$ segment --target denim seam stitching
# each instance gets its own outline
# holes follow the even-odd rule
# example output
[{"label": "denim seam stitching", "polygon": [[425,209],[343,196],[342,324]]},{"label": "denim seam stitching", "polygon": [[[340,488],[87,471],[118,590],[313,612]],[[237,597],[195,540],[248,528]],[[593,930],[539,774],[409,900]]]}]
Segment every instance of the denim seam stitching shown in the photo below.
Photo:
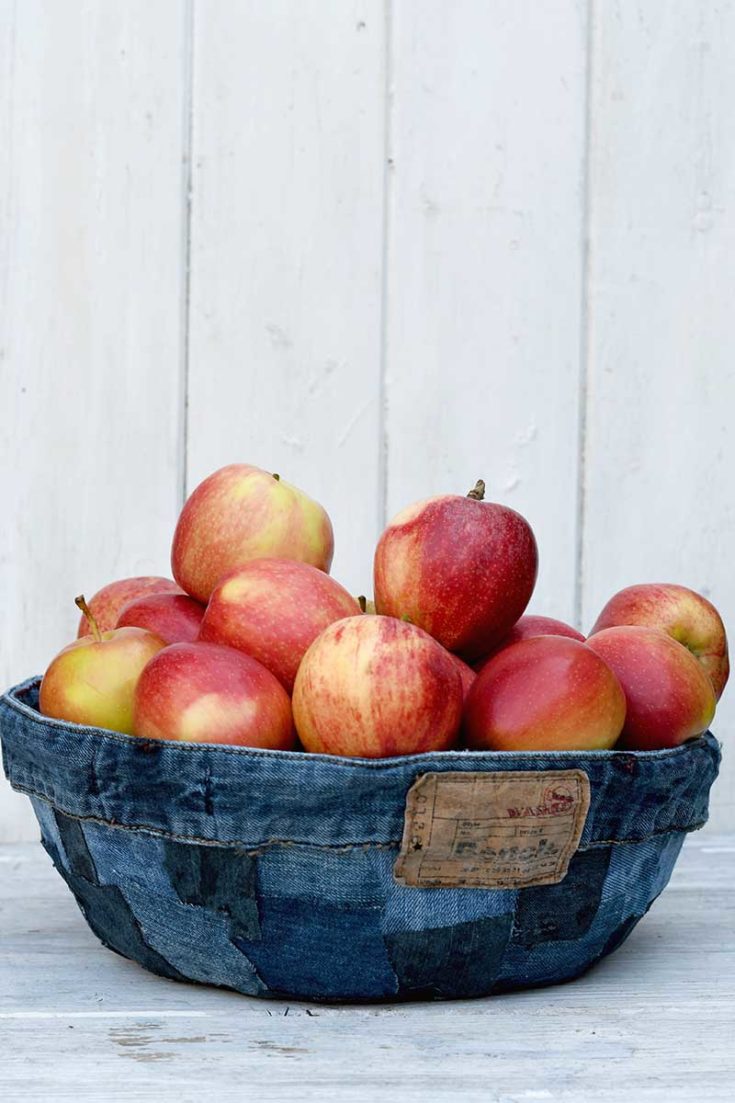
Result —
[{"label": "denim seam stitching", "polygon": [[[238,847],[250,855],[260,853],[274,846],[307,847],[314,850],[333,851],[345,851],[355,849],[396,849],[401,847],[401,840],[391,840],[386,842],[366,841],[335,844],[322,844],[290,839],[270,839],[262,843],[250,844],[244,840],[232,839],[228,840],[212,839],[191,835],[182,835],[144,824],[128,824],[93,816],[86,816],[68,811],[54,803],[47,795],[15,784],[15,790],[40,800],[69,818],[81,822],[88,822],[126,831],[142,833],[175,841],[223,847]],[[659,829],[639,838],[592,840],[578,846],[577,852],[609,845],[636,845],[667,834],[688,833],[702,828],[707,821],[703,820],[687,826],[675,826]]]}]

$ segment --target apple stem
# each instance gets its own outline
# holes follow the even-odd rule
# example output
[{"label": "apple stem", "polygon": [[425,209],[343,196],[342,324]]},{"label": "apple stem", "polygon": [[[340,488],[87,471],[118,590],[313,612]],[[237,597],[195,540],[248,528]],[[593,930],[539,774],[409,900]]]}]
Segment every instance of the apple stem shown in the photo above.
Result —
[{"label": "apple stem", "polygon": [[467,497],[474,500],[481,501],[484,499],[485,491],[485,483],[482,479],[478,479],[474,487],[468,492]]},{"label": "apple stem", "polygon": [[280,474],[276,473],[273,473],[272,476],[276,481],[280,481]]},{"label": "apple stem", "polygon": [[360,595],[356,598],[362,613],[366,613],[367,605],[367,600],[365,595]]},{"label": "apple stem", "polygon": [[87,620],[91,628],[91,632],[96,642],[102,642],[102,636],[97,621],[87,603],[84,595],[80,595],[75,598],[75,603]]}]

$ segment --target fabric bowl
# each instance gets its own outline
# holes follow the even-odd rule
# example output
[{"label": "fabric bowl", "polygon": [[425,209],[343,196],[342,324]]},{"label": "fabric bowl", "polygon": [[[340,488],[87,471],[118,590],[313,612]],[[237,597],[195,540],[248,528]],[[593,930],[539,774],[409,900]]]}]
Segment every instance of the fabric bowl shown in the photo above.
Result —
[{"label": "fabric bowl", "polygon": [[[710,787],[717,774],[721,751],[711,732],[671,750],[522,753],[454,751],[378,760],[146,740],[45,718],[38,713],[38,677],[11,689],[0,701],[4,769],[14,789],[29,795],[40,825],[43,844],[72,891],[90,927],[106,946],[165,977],[225,986],[253,996],[348,1001],[475,997],[512,989],[557,983],[576,977],[620,945],[666,885],[686,834],[706,823]],[[512,787],[533,785],[547,774],[589,784],[589,807],[571,844],[566,873],[552,883],[518,884],[512,869],[506,887],[476,887],[487,865],[526,852],[476,845],[484,829],[482,804],[456,810],[430,827],[455,832],[448,844],[465,872],[437,885],[420,878],[417,886],[395,875],[400,862],[414,862],[424,824],[407,813],[407,797],[427,774],[438,792],[484,792],[507,776]],[[559,785],[545,788],[544,807],[513,809],[531,841],[566,799]]]}]

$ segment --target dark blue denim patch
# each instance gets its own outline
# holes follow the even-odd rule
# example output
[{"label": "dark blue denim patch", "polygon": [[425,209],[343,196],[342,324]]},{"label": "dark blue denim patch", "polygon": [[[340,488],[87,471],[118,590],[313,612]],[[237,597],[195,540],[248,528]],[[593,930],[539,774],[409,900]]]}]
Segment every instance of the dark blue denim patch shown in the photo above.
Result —
[{"label": "dark blue denim patch", "polygon": [[[227,986],[252,995],[338,1000],[372,1000],[475,996],[571,979],[620,945],[666,885],[686,832],[706,822],[709,791],[719,769],[719,745],[710,733],[679,748],[658,752],[443,752],[384,760],[346,760],[324,755],[148,741],[44,718],[37,713],[38,679],[32,679],[0,699],[0,729],[6,773],[15,789],[31,795],[45,846],[76,897],[92,929],[105,944],[160,975]],[[393,868],[401,842],[407,790],[422,773],[449,771],[539,771],[582,768],[590,779],[591,802],[580,846],[559,884],[515,889],[412,888],[395,882]]]},{"label": "dark blue denim patch", "polygon": [[398,932],[386,936],[389,953],[398,977],[400,995],[408,998],[417,996],[463,998],[485,995],[492,990],[502,964],[512,928],[513,916],[509,913],[454,925]]},{"label": "dark blue denim patch", "polygon": [[221,848],[174,842],[167,839],[164,843],[164,867],[175,890],[182,902],[223,914],[230,920],[230,938],[234,940],[240,938],[255,940],[260,937],[257,897],[255,889],[256,859],[233,848]]},{"label": "dark blue denim patch", "polygon": [[529,949],[543,942],[556,942],[562,939],[579,939],[589,930],[599,910],[601,896],[611,856],[611,847],[599,847],[590,850],[578,852],[571,859],[566,876],[559,884],[525,888],[520,894],[515,913],[513,941]]},{"label": "dark blue denim patch", "polygon": [[258,942],[237,938],[234,942],[255,966],[261,979],[274,995],[286,995],[318,1000],[385,1000],[396,996],[399,984],[381,933],[381,909],[377,906],[318,901],[311,895],[303,897],[293,890],[289,897],[272,896],[261,887],[259,904],[262,937]]}]

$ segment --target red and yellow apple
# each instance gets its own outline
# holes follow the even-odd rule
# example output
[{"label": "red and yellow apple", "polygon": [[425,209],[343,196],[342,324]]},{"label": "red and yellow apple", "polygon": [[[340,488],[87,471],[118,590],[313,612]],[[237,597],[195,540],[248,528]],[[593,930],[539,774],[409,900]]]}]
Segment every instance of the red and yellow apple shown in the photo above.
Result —
[{"label": "red and yellow apple", "polygon": [[563,636],[542,635],[523,640],[503,649],[487,663],[474,682],[465,705],[463,724],[467,747],[504,751],[589,750],[609,749],[618,741],[625,718],[625,699],[623,691],[611,669],[583,643]]},{"label": "red and yellow apple", "polygon": [[171,560],[174,577],[186,592],[201,602],[207,602],[215,586],[222,577],[253,559],[268,557],[286,558],[306,562],[328,573],[333,555],[333,533],[331,523],[324,509],[300,490],[276,476],[251,465],[231,464],[209,475],[192,493],[184,505],[175,530]]},{"label": "red and yellow apple", "polygon": [[468,661],[483,656],[508,633],[525,609],[533,591],[537,572],[537,549],[532,530],[525,519],[511,508],[481,500],[485,488],[481,482],[469,496],[441,495],[415,503],[396,515],[380,537],[374,559],[375,602],[378,613],[406,618]]},{"label": "red and yellow apple", "polygon": [[361,614],[358,602],[346,589],[324,572],[310,565],[293,560],[264,558],[251,561],[225,577],[215,588],[210,598],[201,626],[199,639],[228,645],[254,657],[273,673],[290,693],[302,658],[311,643],[327,626],[337,620]]},{"label": "red and yellow apple", "polygon": [[539,615],[527,615],[520,618],[503,639],[490,653],[472,664],[475,670],[480,671],[487,661],[504,648],[522,640],[544,635],[552,635],[565,637],[584,642],[584,635],[568,624],[555,619]]},{"label": "red and yellow apple", "polygon": [[595,622],[591,634],[615,626],[634,625],[661,629],[689,650],[700,663],[711,679],[717,701],[721,695],[729,676],[729,662],[727,638],[722,620],[716,608],[702,595],[686,587],[670,583],[650,583],[630,586],[620,591],[609,600]]},{"label": "red and yellow apple", "polygon": [[117,627],[133,626],[144,628],[156,634],[167,644],[182,642],[191,642],[197,638],[204,613],[204,607],[189,596],[181,593],[160,593],[139,597],[123,607],[117,622]]},{"label": "red and yellow apple", "polygon": [[[143,595],[158,593],[183,593],[181,589],[173,580],[155,576],[137,576],[112,582],[94,594],[88,603],[88,607],[101,632],[107,631],[115,628],[121,611],[131,601]],[[90,633],[90,627],[86,616],[82,615],[79,622],[77,634],[78,638]]]},{"label": "red and yellow apple", "polygon": [[238,745],[274,749],[291,749],[295,743],[290,703],[287,693],[274,676],[253,658],[231,648],[211,643],[195,642],[174,644],[165,648],[147,665],[140,678],[136,689],[133,720],[134,733],[138,736],[155,739]]},{"label": "red and yellow apple", "polygon": [[639,626],[617,626],[596,632],[588,638],[586,646],[600,656],[615,674],[623,689],[626,699],[626,717],[620,745],[629,749],[652,750],[675,746],[707,729],[714,715],[716,702],[712,684],[703,667],[686,648],[661,629]]},{"label": "red and yellow apple", "polygon": [[302,661],[296,677],[293,696],[294,721],[305,750],[347,756],[384,757],[447,749],[457,738],[462,708],[462,682],[453,660],[436,641],[418,627],[398,619],[376,615],[360,615],[333,623],[311,644]]},{"label": "red and yellow apple", "polygon": [[136,685],[145,666],[164,646],[163,640],[142,628],[130,627],[100,631],[95,618],[82,597],[76,602],[84,611],[89,633],[69,644],[54,658],[45,673],[40,687],[39,710],[43,715],[76,723],[131,734],[133,730],[133,702]]}]

